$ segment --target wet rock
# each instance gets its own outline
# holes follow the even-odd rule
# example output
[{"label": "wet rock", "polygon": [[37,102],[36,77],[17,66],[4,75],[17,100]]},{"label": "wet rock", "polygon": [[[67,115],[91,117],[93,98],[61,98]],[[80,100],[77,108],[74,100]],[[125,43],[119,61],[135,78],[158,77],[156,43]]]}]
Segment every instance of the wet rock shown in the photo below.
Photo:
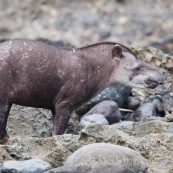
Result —
[{"label": "wet rock", "polygon": [[133,173],[133,171],[128,168],[124,166],[112,164],[103,164],[101,165],[81,165],[65,166],[53,169],[50,170],[45,172],[46,173],[63,173],[61,172],[68,173]]},{"label": "wet rock", "polygon": [[130,87],[118,85],[119,86],[114,86],[106,88],[106,89],[99,94],[89,102],[86,104],[85,104],[80,108],[76,111],[77,114],[81,116],[88,112],[91,108],[97,104],[102,101],[109,100],[111,100],[117,103],[118,107],[120,107],[121,108],[125,103],[127,100],[127,99],[131,92],[131,88]]},{"label": "wet rock", "polygon": [[93,165],[106,164],[116,164],[125,166],[131,169],[135,172],[137,173],[146,171],[148,167],[147,165],[147,161],[137,152],[129,148],[111,144],[107,143],[96,143],[94,144],[90,144],[83,147],[74,152],[73,154],[68,157],[65,163],[65,165],[85,165],[89,164]]},{"label": "wet rock", "polygon": [[104,116],[105,115],[95,113],[95,114],[88,115],[81,118],[80,125],[82,128],[86,127],[88,125],[92,124],[96,124],[109,125],[109,123]]},{"label": "wet rock", "polygon": [[51,165],[48,163],[42,160],[38,159],[30,159],[32,160],[20,161],[8,161],[4,162],[1,169],[0,168],[0,172],[5,173],[42,173],[44,171],[51,169]]},{"label": "wet rock", "polygon": [[99,103],[96,105],[83,116],[84,117],[88,116],[92,114],[100,114],[104,115],[104,116],[107,120],[110,123],[108,124],[113,124],[118,122],[120,121],[122,117],[118,107],[117,103],[113,102],[115,101],[105,100],[107,101],[103,101]]}]

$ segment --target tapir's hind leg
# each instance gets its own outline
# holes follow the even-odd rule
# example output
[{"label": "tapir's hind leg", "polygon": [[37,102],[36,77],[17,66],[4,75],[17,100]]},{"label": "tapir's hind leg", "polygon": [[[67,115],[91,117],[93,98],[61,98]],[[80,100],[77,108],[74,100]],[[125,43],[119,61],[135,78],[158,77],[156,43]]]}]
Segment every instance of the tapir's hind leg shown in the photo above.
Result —
[{"label": "tapir's hind leg", "polygon": [[71,113],[72,113],[72,109],[69,106],[69,105],[62,103],[58,104],[56,104],[54,109],[52,110],[53,118],[53,131],[52,135],[59,135],[64,134],[64,133],[66,129],[67,128]]},{"label": "tapir's hind leg", "polygon": [[8,138],[7,132],[6,130],[8,115],[12,104],[11,104],[7,101],[3,101],[5,100],[1,101],[0,99],[0,143],[3,144],[7,142]]}]

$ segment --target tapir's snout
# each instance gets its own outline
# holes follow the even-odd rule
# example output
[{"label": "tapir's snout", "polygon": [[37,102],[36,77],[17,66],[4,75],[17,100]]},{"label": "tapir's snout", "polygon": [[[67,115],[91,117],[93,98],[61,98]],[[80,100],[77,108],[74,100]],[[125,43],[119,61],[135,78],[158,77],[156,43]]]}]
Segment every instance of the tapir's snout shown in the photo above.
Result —
[{"label": "tapir's snout", "polygon": [[163,75],[159,72],[157,73],[153,76],[148,78],[145,82],[146,82],[148,88],[153,88],[151,89],[155,88],[159,85],[165,84],[164,83],[164,79]]},{"label": "tapir's snout", "polygon": [[158,80],[159,85],[165,84],[164,83],[164,78],[163,75],[159,81]]}]

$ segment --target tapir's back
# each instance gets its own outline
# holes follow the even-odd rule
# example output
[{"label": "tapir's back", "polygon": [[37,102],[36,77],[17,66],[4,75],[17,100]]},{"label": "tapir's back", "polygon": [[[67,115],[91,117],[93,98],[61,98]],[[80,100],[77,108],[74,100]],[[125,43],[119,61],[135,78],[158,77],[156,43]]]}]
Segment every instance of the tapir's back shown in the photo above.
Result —
[{"label": "tapir's back", "polygon": [[46,104],[51,102],[54,97],[54,93],[57,92],[60,87],[61,82],[57,75],[58,64],[61,68],[61,60],[63,59],[63,55],[66,50],[64,49],[57,48],[53,46],[40,42],[25,40],[17,40],[5,42],[0,44],[0,83],[2,84],[0,87],[0,93],[10,94],[10,96],[13,100],[14,103],[24,105],[30,106],[45,107],[50,107]]}]

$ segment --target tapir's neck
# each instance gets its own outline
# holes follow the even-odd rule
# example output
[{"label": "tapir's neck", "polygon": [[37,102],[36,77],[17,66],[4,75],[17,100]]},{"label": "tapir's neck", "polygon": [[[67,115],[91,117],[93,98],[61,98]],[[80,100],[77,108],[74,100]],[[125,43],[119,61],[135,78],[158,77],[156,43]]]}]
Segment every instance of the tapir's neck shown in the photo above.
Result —
[{"label": "tapir's neck", "polygon": [[[92,74],[94,78],[100,86],[101,88],[99,89],[102,89],[109,86],[109,79],[112,73],[115,68],[116,62],[113,62],[112,59],[112,49],[113,45],[109,45],[108,44],[104,45],[99,45],[91,47],[88,47],[80,49],[76,49],[75,51],[81,59],[85,60],[84,61],[89,63],[93,70]],[[92,79],[92,76],[91,77]]]}]

